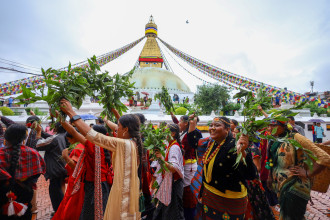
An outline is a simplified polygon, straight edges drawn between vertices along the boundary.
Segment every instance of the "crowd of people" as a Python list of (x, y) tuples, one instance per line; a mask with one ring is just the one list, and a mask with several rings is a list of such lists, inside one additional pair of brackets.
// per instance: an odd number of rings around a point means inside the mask
[[(18, 124), (3, 116), (1, 120), (5, 127), (0, 129), (1, 144), (0, 153), (0, 219), (31, 219), (33, 213), (37, 213), (36, 195), (38, 191), (36, 183), (41, 174), (49, 181), (49, 194), (53, 209), (52, 220), (78, 219), (115, 219), (145, 219), (152, 220), (165, 219), (176, 220), (187, 219), (275, 219), (273, 209), (280, 210), (280, 218), (287, 220), (303, 219), (310, 196), (312, 178), (326, 167), (330, 167), (330, 156), (304, 136), (303, 129), (296, 125), (293, 117), (289, 117), (289, 122), (272, 120), (267, 129), (259, 131), (265, 135), (271, 134), (275, 137), (289, 137), (318, 158), (311, 170), (304, 164), (306, 156), (303, 150), (285, 142), (262, 139), (257, 142), (249, 141), (249, 137), (245, 135), (237, 136), (241, 129), (238, 122), (224, 117), (215, 117), (209, 125), (208, 137), (204, 137), (197, 127), (199, 119), (195, 114), (178, 117), (171, 113), (173, 123), (166, 124), (170, 134), (165, 141), (167, 147), (165, 152), (155, 150), (156, 161), (149, 158), (150, 152), (143, 147), (144, 138), (141, 134), (142, 125), (146, 120), (143, 114), (128, 114), (120, 116), (116, 110), (111, 110), (118, 120), (99, 119), (95, 125), (86, 124), (73, 109), (70, 102), (63, 99), (61, 103), (61, 111), (69, 117), (69, 121), (62, 120), (54, 124), (54, 129), (42, 129), (38, 116), (32, 115), (26, 121), (26, 125)], [(321, 143), (317, 134), (320, 132), (316, 125), (316, 140)], [(164, 162), (165, 170), (161, 170), (160, 160)], [(45, 151), (43, 158), (39, 151)], [(265, 111), (258, 109), (267, 117)]]

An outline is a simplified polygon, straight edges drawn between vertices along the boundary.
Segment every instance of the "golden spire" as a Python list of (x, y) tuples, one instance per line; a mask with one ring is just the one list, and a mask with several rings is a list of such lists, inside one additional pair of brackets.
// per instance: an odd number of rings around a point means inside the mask
[(145, 29), (145, 34), (147, 38), (147, 40), (140, 55), (139, 59), (139, 63), (141, 68), (146, 67), (156, 67), (161, 68), (163, 63), (163, 59), (160, 50), (159, 46), (155, 38), (157, 37), (157, 26), (154, 21), (153, 16), (151, 15), (148, 23), (146, 24)]
[(157, 26), (154, 21), (153, 16), (151, 15), (148, 23), (146, 24), (145, 29), (145, 33), (146, 37), (157, 37)]

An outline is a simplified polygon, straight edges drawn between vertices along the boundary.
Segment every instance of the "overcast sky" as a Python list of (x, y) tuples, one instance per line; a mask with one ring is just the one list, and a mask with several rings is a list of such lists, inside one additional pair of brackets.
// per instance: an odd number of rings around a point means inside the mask
[[(314, 80), (315, 84), (314, 90), (319, 91), (330, 90), (330, 1), (324, 0), (299, 0), (293, 1), (281, 0), (271, 1), (237, 0), (233, 1), (205, 0), (174, 1), (170, 0), (162, 1), (130, 0), (110, 1), (64, 0), (50, 1), (19, 0), (15, 1), (0, 1), (0, 58), (14, 61), (34, 67), (49, 67), (58, 68), (66, 66), (69, 62), (74, 63), (82, 61), (93, 55), (100, 55), (121, 47), (138, 39), (144, 35), (144, 27), (152, 13), (158, 28), (158, 36), (168, 43), (180, 50), (211, 64), (226, 70), (269, 84), (298, 92), (305, 92), (310, 90), (309, 81)], [(125, 73), (133, 67), (143, 47), (145, 40), (133, 49), (103, 68), (111, 73)], [(162, 46), (164, 53), (175, 73), (184, 79), (193, 91), (200, 81), (190, 75), (175, 62), (177, 61), (192, 73), (206, 80), (211, 80), (181, 61), (176, 56), (174, 61)], [(0, 70), (0, 83), (28, 77), (26, 74), (15, 74)], [(6, 66), (1, 61), (0, 66)], [(188, 19), (190, 24), (185, 24)], [(191, 80), (186, 79), (191, 76)]]

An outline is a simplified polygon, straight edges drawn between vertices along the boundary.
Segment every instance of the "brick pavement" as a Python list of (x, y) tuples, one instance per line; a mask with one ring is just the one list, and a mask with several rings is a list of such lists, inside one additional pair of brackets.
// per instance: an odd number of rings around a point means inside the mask
[[(330, 217), (327, 217), (327, 209), (330, 208), (330, 186), (327, 193), (319, 193), (315, 191), (312, 191), (311, 194), (313, 204), (310, 202), (308, 203), (307, 210), (305, 215), (307, 220), (323, 220), (330, 219)], [(50, 220), (50, 216), (53, 211), (51, 204), (49, 195), (48, 191), (49, 181), (46, 181), (42, 175), (39, 179), (37, 184), (38, 186), (37, 203), (39, 212), (33, 216), (32, 220)], [(278, 220), (278, 212), (275, 211), (277, 218)]]
[(53, 211), (52, 206), (50, 201), (49, 192), (49, 181), (46, 181), (44, 177), (45, 176), (41, 176), (38, 181), (37, 186), (37, 201), (38, 213), (33, 216), (32, 219), (33, 220), (48, 220), (52, 218), (50, 216)]

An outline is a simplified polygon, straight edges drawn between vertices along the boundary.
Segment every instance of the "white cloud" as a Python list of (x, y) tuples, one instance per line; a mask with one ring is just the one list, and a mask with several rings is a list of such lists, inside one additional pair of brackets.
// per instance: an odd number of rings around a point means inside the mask
[[(4, 13), (0, 17), (0, 23), (4, 28), (4, 34), (0, 38), (3, 43), (0, 47), (0, 57), (39, 67), (63, 67), (70, 61), (73, 63), (81, 61), (93, 55), (100, 55), (123, 46), (143, 36), (144, 32), (144, 26), (152, 13), (159, 30), (159, 37), (175, 47), (195, 57), (226, 70), (270, 84), (300, 92), (309, 91), (309, 81), (315, 79), (324, 74), (329, 66), (330, 46), (329, 40), (330, 34), (329, 5), (327, 1), (220, 1), (213, 0), (207, 1), (155, 1), (147, 0), (135, 1), (131, 0), (117, 1), (62, 1), (53, 2), (35, 1), (18, 5), (11, 3), (2, 3)], [(133, 67), (144, 44), (138, 46), (103, 68), (113, 73), (124, 73)], [(169, 61), (179, 76), (187, 78), (191, 76), (166, 55)], [(315, 87), (321, 90), (329, 90), (328, 82), (316, 80)], [(20, 74), (0, 78), (0, 82), (26, 77)], [(191, 71), (207, 79), (196, 71), (185, 65)], [(200, 83), (194, 79), (191, 86)], [(188, 18), (189, 24), (184, 23)]]

